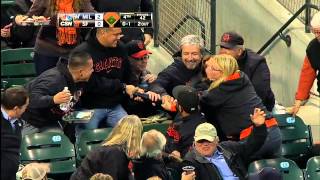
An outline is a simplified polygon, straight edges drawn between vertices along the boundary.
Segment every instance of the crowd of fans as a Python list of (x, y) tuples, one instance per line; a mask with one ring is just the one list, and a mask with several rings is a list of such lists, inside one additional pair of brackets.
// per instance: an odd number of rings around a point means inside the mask
[[(93, 179), (117, 179), (121, 180), (132, 179), (159, 179), (168, 180), (172, 178), (167, 169), (173, 169), (180, 174), (182, 180), (200, 179), (248, 179), (247, 167), (250, 162), (259, 159), (280, 157), (281, 141), (280, 130), (271, 112), (275, 103), (275, 98), (270, 85), (270, 72), (265, 58), (244, 47), (244, 40), (240, 34), (231, 31), (223, 33), (220, 44), (220, 52), (216, 55), (205, 56), (205, 52), (203, 39), (196, 35), (187, 35), (181, 39), (179, 52), (174, 56), (174, 61), (156, 76), (146, 69), (151, 52), (145, 48), (152, 39), (152, 28), (140, 29), (99, 28), (88, 31), (84, 29), (57, 27), (55, 20), (58, 13), (119, 11), (124, 12), (141, 11), (152, 12), (153, 8), (151, 0), (94, 1), (84, 0), (36, 0), (32, 2), (24, 1), (31, 7), (18, 12), (12, 22), (8, 21), (1, 25), (1, 40), (3, 45), (14, 47), (26, 47), (26, 40), (15, 40), (20, 36), (15, 34), (19, 28), (26, 16), (42, 15), (51, 19), (50, 26), (43, 26), (38, 30), (32, 27), (32, 32), (37, 34), (34, 45), (35, 53), (34, 60), (38, 76), (23, 87), (10, 87), (1, 94), (1, 179), (15, 179), (19, 164), (19, 151), (21, 139), (25, 135), (50, 131), (65, 133), (73, 143), (83, 130), (107, 127), (114, 127), (101, 146), (88, 153), (71, 177), (72, 180)], [(311, 22), (316, 37), (308, 46), (295, 103), (294, 114), (298, 111), (302, 101), (308, 98), (306, 87), (310, 90), (312, 83), (317, 76), (319, 92), (320, 46), (320, 13), (316, 13)], [(160, 110), (167, 112), (173, 119), (165, 135), (155, 129), (143, 133), (143, 126), (139, 117), (155, 114)], [(71, 125), (61, 119), (73, 110), (93, 109), (92, 119), (87, 123)], [(22, 169), (22, 179), (45, 179), (49, 168), (38, 165), (30, 164)], [(191, 167), (190, 171), (182, 171), (182, 167)], [(136, 97), (137, 94), (145, 94), (147, 98)]]

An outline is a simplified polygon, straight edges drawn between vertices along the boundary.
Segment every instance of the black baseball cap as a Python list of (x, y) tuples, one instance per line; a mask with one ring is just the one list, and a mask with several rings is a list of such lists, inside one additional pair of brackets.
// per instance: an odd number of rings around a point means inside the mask
[(133, 58), (141, 58), (145, 56), (145, 55), (152, 54), (150, 51), (146, 50), (146, 48), (143, 41), (138, 40), (135, 40), (131, 41), (126, 45), (128, 53), (128, 56), (131, 56)]
[(244, 45), (244, 40), (242, 36), (235, 32), (226, 32), (222, 35), (221, 40), (220, 47), (225, 47), (223, 48), (231, 49), (236, 48), (234, 47), (241, 45), (239, 46)]
[(184, 111), (190, 113), (194, 112), (198, 110), (199, 102), (199, 97), (195, 89), (189, 86), (181, 85), (179, 85), (175, 87), (172, 92), (173, 96), (177, 101), (179, 105), (183, 107)]

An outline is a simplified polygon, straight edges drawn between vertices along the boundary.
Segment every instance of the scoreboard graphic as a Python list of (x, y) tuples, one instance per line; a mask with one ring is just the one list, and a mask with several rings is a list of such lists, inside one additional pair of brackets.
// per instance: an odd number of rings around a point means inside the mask
[(108, 27), (131, 28), (140, 28), (153, 27), (153, 21), (152, 13), (148, 12), (128, 12), (124, 13), (120, 12), (108, 12), (104, 13), (59, 13), (57, 19), (58, 17), (58, 23), (59, 27), (73, 27), (82, 28), (101, 27), (110, 28)]

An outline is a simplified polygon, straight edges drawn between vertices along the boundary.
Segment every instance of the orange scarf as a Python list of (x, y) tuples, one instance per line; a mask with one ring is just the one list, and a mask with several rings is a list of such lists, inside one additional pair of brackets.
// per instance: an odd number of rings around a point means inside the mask
[[(76, 44), (77, 40), (77, 33), (76, 28), (70, 27), (64, 28), (62, 27), (58, 27), (57, 29), (56, 36), (58, 40), (57, 44), (61, 46), (65, 44), (72, 45)], [(57, 0), (56, 2), (57, 10), (58, 8), (58, 13), (74, 13), (73, 4), (74, 0)]]

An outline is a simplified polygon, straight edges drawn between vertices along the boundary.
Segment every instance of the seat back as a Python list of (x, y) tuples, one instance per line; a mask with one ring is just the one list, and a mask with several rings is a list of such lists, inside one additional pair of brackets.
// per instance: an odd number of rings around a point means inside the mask
[(105, 140), (112, 130), (112, 128), (100, 128), (102, 129), (84, 130), (83, 130), (79, 136), (78, 136), (75, 144), (76, 152), (77, 164), (81, 163), (82, 159), (92, 150), (97, 147), (101, 145), (101, 143)]
[[(7, 85), (5, 86), (9, 87), (13, 85), (23, 85), (30, 81), (31, 80), (36, 76), (35, 68), (33, 60), (33, 54), (34, 56), (33, 48), (19, 48), (15, 49), (10, 49), (2, 50), (1, 53), (1, 74), (2, 86), (4, 85), (3, 81), (7, 81)], [(7, 87), (2, 87), (5, 88)]]
[(284, 157), (295, 160), (299, 158), (301, 158), (309, 156), (311, 152), (312, 146), (312, 141), (310, 128), (306, 125), (304, 124), (303, 120), (299, 117), (297, 116), (294, 118), (287, 114), (282, 114), (284, 115), (275, 115), (276, 118), (281, 132), (282, 138), (282, 148), (281, 152)]
[(267, 167), (271, 167), (277, 169), (281, 173), (284, 180), (302, 180), (304, 179), (302, 170), (299, 168), (295, 162), (289, 159), (281, 158), (277, 158), (279, 159), (265, 159), (252, 162), (249, 166), (248, 173), (255, 173), (260, 172), (263, 168)]
[(143, 132), (150, 131), (148, 130), (154, 129), (159, 131), (165, 135), (169, 126), (169, 123), (156, 123), (154, 124), (149, 124), (143, 125)]
[(75, 152), (73, 144), (70, 141), (64, 134), (56, 132), (44, 132), (42, 133), (37, 133), (25, 136), (22, 140), (20, 152), (20, 159), (22, 164), (26, 164), (32, 162), (44, 162), (50, 164), (50, 170), (49, 174), (60, 174), (69, 173), (73, 172), (76, 168), (75, 159)]
[(306, 179), (309, 180), (319, 180), (320, 178), (320, 156), (316, 156), (311, 158), (307, 161), (307, 162), (305, 174)]

